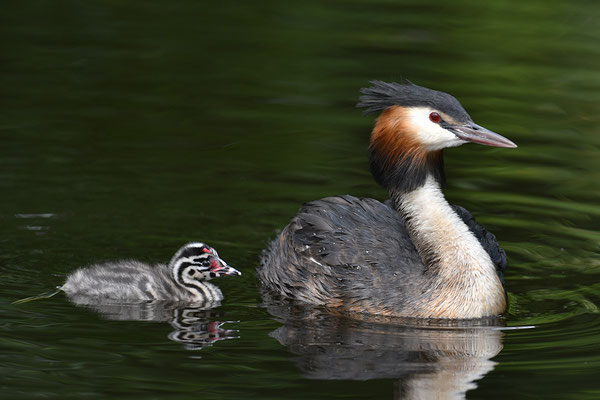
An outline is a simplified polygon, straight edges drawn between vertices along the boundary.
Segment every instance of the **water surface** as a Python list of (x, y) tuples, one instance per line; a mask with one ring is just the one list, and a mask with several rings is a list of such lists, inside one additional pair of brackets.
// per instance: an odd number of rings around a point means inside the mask
[[(0, 110), (0, 218), (1, 334), (0, 371), (2, 391), (7, 398), (249, 398), (414, 398), (439, 393), (466, 398), (597, 398), (600, 394), (597, 372), (600, 365), (600, 233), (600, 141), (598, 105), (600, 101), (598, 4), (587, 1), (477, 2), (469, 0), (449, 3), (373, 1), (346, 1), (179, 3), (90, 1), (82, 2), (7, 2), (1, 17)], [(373, 120), (354, 108), (359, 89), (373, 79), (398, 80), (402, 78), (451, 93), (458, 97), (476, 122), (517, 142), (519, 149), (494, 149), (471, 145), (446, 151), (449, 201), (467, 207), (500, 241), (510, 257), (506, 280), (511, 305), (505, 319), (490, 325), (433, 327), (375, 321), (354, 321), (309, 310), (264, 304), (253, 274), (261, 251), (305, 201), (336, 194), (387, 198), (368, 173), (366, 147)], [(105, 310), (73, 306), (63, 295), (19, 306), (9, 302), (48, 290), (63, 282), (66, 273), (89, 263), (122, 258), (166, 262), (181, 244), (203, 239), (244, 276), (218, 281), (227, 299), (215, 309)]]

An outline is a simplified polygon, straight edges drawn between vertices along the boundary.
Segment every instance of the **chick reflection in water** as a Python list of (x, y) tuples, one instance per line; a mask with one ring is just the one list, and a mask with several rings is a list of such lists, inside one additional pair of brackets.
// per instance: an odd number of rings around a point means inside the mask
[(228, 339), (235, 339), (239, 338), (237, 330), (223, 328), (223, 325), (236, 321), (222, 321), (223, 313), (211, 309), (219, 305), (219, 302), (196, 303), (194, 307), (188, 307), (182, 308), (181, 304), (163, 301), (157, 301), (135, 304), (111, 304), (106, 302), (101, 304), (92, 304), (88, 302), (78, 302), (83, 298), (70, 297), (71, 301), (78, 305), (86, 307), (98, 312), (104, 318), (110, 320), (167, 322), (175, 329), (167, 336), (170, 340), (184, 345), (185, 350), (200, 350), (206, 347), (212, 346), (215, 342)]
[(309, 379), (344, 380), (395, 379), (395, 398), (422, 399), (463, 399), (467, 391), (478, 387), (475, 383), (494, 368), (495, 363), (491, 359), (501, 351), (503, 336), (498, 320), (493, 319), (473, 321), (444, 321), (437, 324), (431, 321), (412, 321), (390, 320), (355, 320), (312, 309), (271, 305), (266, 308), (284, 324), (270, 334), (296, 356), (295, 361), (302, 373)]

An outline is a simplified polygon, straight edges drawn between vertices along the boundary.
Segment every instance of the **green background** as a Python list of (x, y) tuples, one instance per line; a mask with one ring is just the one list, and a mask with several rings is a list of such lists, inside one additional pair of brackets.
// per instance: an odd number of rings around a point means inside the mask
[[(506, 283), (511, 303), (505, 325), (532, 328), (501, 331), (501, 351), (493, 359), (495, 366), (472, 385), (467, 398), (598, 398), (600, 357), (600, 233), (599, 105), (600, 101), (600, 6), (595, 1), (311, 1), (199, 1), (53, 1), (4, 1), (0, 18), (0, 306), (0, 383), (5, 398), (270, 398), (410, 398), (403, 388), (416, 372), (378, 375), (378, 366), (361, 365), (390, 334), (368, 344), (367, 353), (347, 358), (373, 374), (323, 378), (314, 364), (302, 366), (302, 349), (282, 345), (271, 333), (283, 325), (262, 305), (254, 274), (261, 251), (305, 201), (336, 194), (387, 198), (369, 175), (366, 150), (373, 120), (354, 108), (360, 89), (373, 79), (397, 81), (406, 78), (418, 84), (454, 94), (476, 122), (517, 142), (519, 149), (495, 149), (472, 145), (446, 151), (449, 201), (467, 207), (499, 240), (509, 255)], [(43, 292), (63, 282), (66, 273), (91, 262), (124, 258), (166, 262), (182, 243), (193, 240), (206, 241), (245, 275), (217, 282), (227, 296), (224, 305), (205, 318), (224, 322), (240, 336), (194, 352), (166, 338), (172, 330), (167, 323), (108, 320), (89, 310), (73, 306), (62, 295), (32, 304), (10, 305), (13, 300)], [(382, 330), (368, 326), (336, 328), (343, 333), (366, 330), (371, 338)], [(420, 359), (425, 376), (437, 362)], [(328, 327), (327, 317), (312, 330)], [(352, 339), (342, 347), (357, 350)], [(421, 340), (419, 332), (402, 333)]]

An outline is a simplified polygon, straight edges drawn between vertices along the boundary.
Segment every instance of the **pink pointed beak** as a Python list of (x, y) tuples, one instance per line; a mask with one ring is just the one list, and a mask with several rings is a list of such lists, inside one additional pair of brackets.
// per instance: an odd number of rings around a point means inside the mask
[(516, 148), (517, 146), (514, 142), (494, 132), (472, 122), (470, 122), (464, 125), (453, 125), (448, 128), (460, 139), (470, 142), (476, 143), (489, 146), (511, 148)]

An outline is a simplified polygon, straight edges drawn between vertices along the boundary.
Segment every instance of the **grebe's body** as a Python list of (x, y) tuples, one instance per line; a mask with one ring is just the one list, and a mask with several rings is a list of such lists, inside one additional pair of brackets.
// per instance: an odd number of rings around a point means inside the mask
[(313, 304), (344, 310), (399, 317), (468, 319), (499, 315), (506, 309), (506, 295), (503, 287), (502, 274), (506, 261), (504, 253), (493, 236), (477, 223), (466, 209), (449, 205), (440, 190), (444, 180), (442, 149), (470, 142), (502, 147), (517, 147), (511, 141), (475, 124), (457, 100), (450, 95), (410, 84), (405, 85), (374, 82), (374, 87), (363, 90), (360, 106), (367, 107), (368, 112), (383, 111), (373, 130), (370, 149), (371, 170), (376, 180), (389, 190), (391, 199), (387, 202), (344, 196), (331, 197), (306, 204), (264, 253), (259, 271), (259, 278), (268, 289), (285, 297)]
[(218, 287), (207, 281), (223, 275), (240, 275), (241, 273), (228, 265), (220, 258), (214, 249), (202, 243), (189, 243), (181, 248), (174, 256), (169, 264), (148, 265), (138, 261), (128, 260), (98, 264), (79, 269), (70, 274), (66, 282), (60, 289), (70, 296), (103, 299), (110, 299), (125, 302), (133, 302), (157, 300), (167, 300), (173, 302), (197, 303), (204, 302), (217, 302), (223, 299), (222, 293)]

